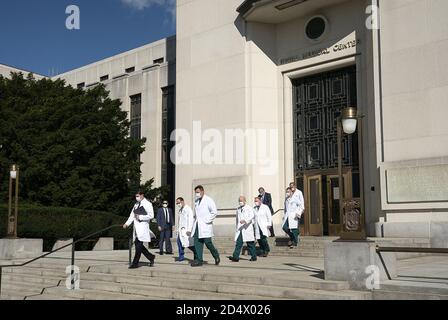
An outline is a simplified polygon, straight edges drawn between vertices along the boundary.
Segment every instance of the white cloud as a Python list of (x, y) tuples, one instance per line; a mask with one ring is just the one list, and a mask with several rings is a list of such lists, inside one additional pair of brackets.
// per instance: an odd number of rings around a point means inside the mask
[(129, 6), (138, 10), (143, 10), (149, 8), (153, 6), (157, 6), (164, 7), (165, 9), (170, 15), (174, 22), (175, 18), (176, 12), (176, 0), (121, 0), (121, 2)]

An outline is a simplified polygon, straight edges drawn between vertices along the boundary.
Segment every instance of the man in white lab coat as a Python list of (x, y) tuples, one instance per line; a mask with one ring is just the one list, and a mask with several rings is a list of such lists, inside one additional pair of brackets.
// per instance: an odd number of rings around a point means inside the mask
[(176, 200), (176, 205), (179, 213), (178, 232), (177, 244), (179, 253), (178, 261), (181, 262), (185, 260), (185, 252), (184, 248), (188, 248), (192, 251), (194, 255), (194, 259), (196, 260), (196, 255), (194, 245), (194, 240), (192, 236), (192, 233), (194, 221), (194, 215), (191, 207), (185, 204), (184, 198), (180, 197)]
[[(151, 241), (150, 226), (149, 228), (150, 221), (154, 218), (154, 214), (153, 207), (150, 201), (145, 198), (143, 192), (138, 192), (136, 195), (136, 203), (133, 208), (127, 221), (123, 226), (123, 228), (127, 228), (133, 223), (133, 235), (135, 246), (135, 256), (132, 265), (128, 268), (133, 269), (138, 268), (139, 261), (142, 253), (150, 262), (151, 268), (154, 264), (155, 256), (152, 254), (145, 248), (143, 243), (150, 243)], [(144, 210), (140, 209), (143, 208)]]
[(239, 206), (236, 213), (236, 227), (235, 240), (236, 244), (235, 249), (232, 256), (229, 257), (230, 260), (234, 262), (239, 262), (240, 255), (243, 247), (243, 243), (246, 242), (250, 253), (251, 257), (250, 261), (257, 261), (257, 256), (255, 244), (255, 231), (254, 227), (255, 221), (255, 214), (253, 208), (246, 203), (246, 198), (243, 196), (239, 196)]
[(299, 238), (299, 222), (305, 209), (304, 202), (303, 194), (300, 190), (296, 189), (295, 194), (292, 188), (288, 188), (286, 191), (285, 210), (283, 221), (283, 230), (287, 233), (290, 238), (289, 244), (291, 249), (298, 246)]
[(210, 251), (215, 261), (215, 265), (219, 265), (220, 261), (219, 251), (213, 246), (212, 237), (214, 236), (213, 229), (213, 222), (217, 215), (217, 210), (216, 205), (212, 198), (206, 195), (203, 186), (197, 186), (195, 189), (195, 220), (192, 233), (194, 238), (196, 257), (195, 261), (190, 265), (193, 267), (199, 267), (203, 265), (203, 249), (204, 243)]
[(291, 182), (289, 186), (292, 192), (292, 196), (296, 198), (297, 198), (298, 201), (301, 201), (301, 198), (303, 201), (303, 195), (301, 191), (297, 189), (296, 183), (295, 182)]
[(272, 217), (270, 208), (266, 205), (262, 203), (262, 198), (256, 197), (254, 201), (255, 207), (254, 206), (255, 220), (255, 230), (256, 238), (258, 241), (260, 248), (262, 257), (268, 257), (270, 250), (269, 244), (267, 238), (270, 237), (270, 231), (269, 227), (272, 226)]

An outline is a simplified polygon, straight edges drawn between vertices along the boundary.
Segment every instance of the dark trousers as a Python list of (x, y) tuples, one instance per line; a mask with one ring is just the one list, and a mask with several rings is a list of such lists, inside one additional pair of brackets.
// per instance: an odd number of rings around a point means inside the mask
[(273, 225), (271, 226), (268, 227), (268, 228), (271, 234), (271, 237), (275, 237), (275, 234)]
[[(179, 260), (181, 260), (181, 261), (185, 259), (185, 251), (181, 241), (179, 237), (177, 239), (177, 243), (179, 254)], [(198, 259), (197, 258), (196, 255), (196, 251), (194, 246), (192, 246), (187, 249), (189, 249), (193, 252), (194, 256), (194, 260)]]
[(135, 240), (135, 254), (134, 259), (132, 265), (137, 266), (140, 260), (142, 254), (150, 261), (154, 260), (155, 256), (149, 252), (141, 241), (137, 238)]
[[(240, 234), (236, 242), (236, 244), (235, 249), (233, 254), (233, 258), (238, 259), (240, 257), (243, 246), (243, 237), (241, 233)], [(248, 247), (249, 252), (252, 258), (252, 259), (256, 260), (257, 258), (255, 243), (256, 242), (250, 241), (252, 242), (246, 242)]]
[(287, 219), (283, 227), (283, 229), (288, 235), (290, 238), (290, 240), (294, 246), (298, 246), (299, 238), (299, 229), (289, 229), (289, 223)]
[(171, 253), (173, 252), (171, 241), (172, 232), (172, 228), (171, 225), (168, 225), (167, 227), (160, 232), (160, 236), (159, 245), (160, 252), (163, 252), (163, 246), (165, 242), (166, 252)]
[(260, 248), (263, 254), (269, 253), (270, 251), (269, 242), (268, 244), (267, 236), (263, 234), (263, 233), (260, 227), (259, 231), (260, 235), (260, 239), (258, 241)]
[(196, 257), (195, 261), (203, 263), (203, 250), (204, 244), (205, 244), (207, 248), (208, 248), (212, 255), (215, 259), (219, 257), (219, 253), (217, 249), (214, 246), (211, 238), (206, 238), (200, 239), (199, 236), (199, 227), (197, 227), (194, 236), (195, 249), (196, 253)]

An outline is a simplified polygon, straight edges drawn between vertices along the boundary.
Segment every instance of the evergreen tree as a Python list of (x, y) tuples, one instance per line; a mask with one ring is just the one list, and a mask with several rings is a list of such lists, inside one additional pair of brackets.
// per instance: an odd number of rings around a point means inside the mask
[[(36, 80), (30, 75), (26, 80), (22, 74), (12, 74), (12, 78), (8, 79), (0, 76), (0, 196), (2, 202), (6, 202), (8, 193), (8, 177), (10, 165), (15, 163), (20, 165), (20, 197), (22, 201), (49, 206), (58, 206), (107, 211), (123, 215), (129, 215), (129, 206), (139, 185), (141, 174), (139, 156), (144, 150), (144, 140), (134, 140), (129, 137), (130, 124), (126, 112), (121, 111), (121, 101), (109, 99), (107, 90), (101, 84), (88, 91), (67, 86), (63, 80), (52, 80), (48, 79)], [(144, 185), (152, 194), (166, 196), (165, 188), (152, 190), (153, 180)]]

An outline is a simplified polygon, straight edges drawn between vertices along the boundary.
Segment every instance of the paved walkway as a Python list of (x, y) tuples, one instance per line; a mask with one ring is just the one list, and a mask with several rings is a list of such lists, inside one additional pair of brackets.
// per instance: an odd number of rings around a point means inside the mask
[(444, 283), (448, 284), (448, 255), (442, 255), (438, 256), (434, 255), (435, 256), (428, 256), (409, 259), (398, 261), (398, 276), (397, 280), (414, 282), (415, 283)]

